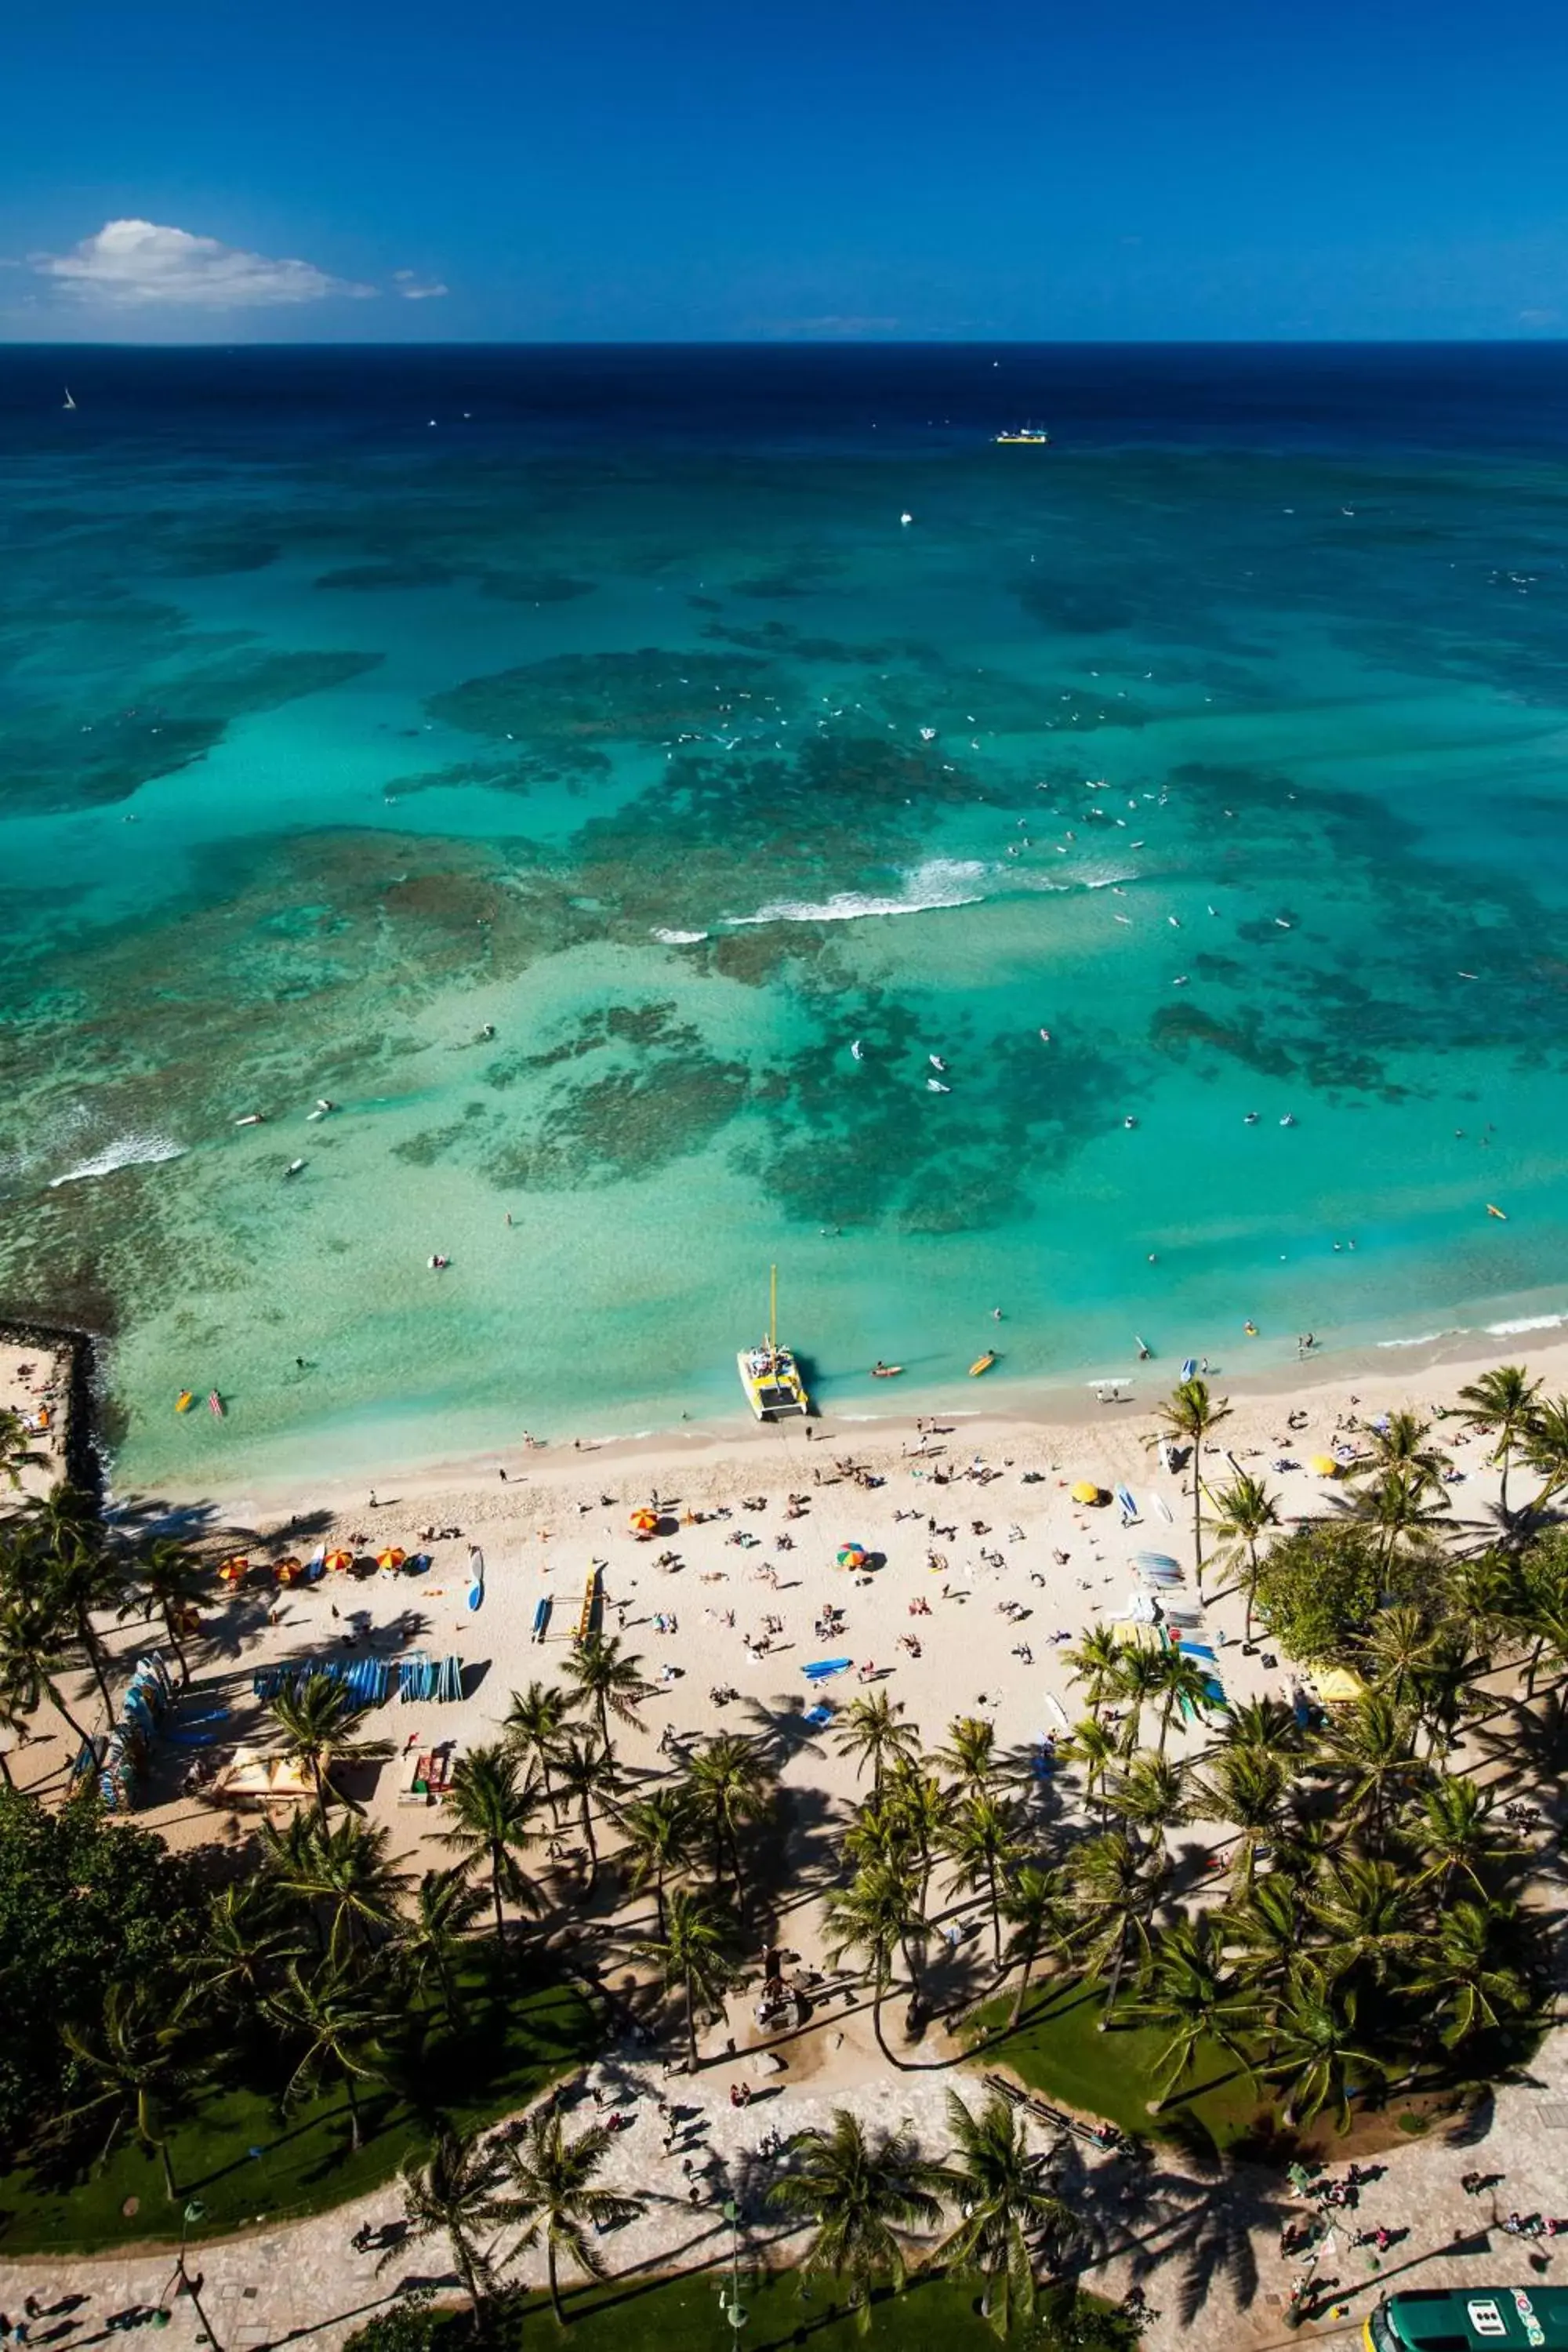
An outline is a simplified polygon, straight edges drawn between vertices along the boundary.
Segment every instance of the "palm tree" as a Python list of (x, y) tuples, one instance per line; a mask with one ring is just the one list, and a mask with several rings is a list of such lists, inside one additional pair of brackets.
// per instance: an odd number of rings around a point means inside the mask
[(216, 2007), (231, 2018), (247, 2023), (254, 2019), (267, 1986), (285, 1958), (300, 1956), (300, 1948), (280, 1915), (275, 1890), (265, 1877), (255, 1876), (226, 1887), (211, 1900), (205, 1915), (201, 1941), (183, 1964), (202, 2001)]
[(1303, 1745), (1302, 1731), (1289, 1705), (1268, 1696), (1237, 1705), (1224, 1719), (1220, 1738), (1225, 1748), (1289, 1757), (1297, 1756)]
[(351, 2123), (351, 2147), (356, 2154), (361, 2145), (361, 2117), (356, 2086), (363, 2082), (384, 2083), (387, 2077), (381, 2039), (395, 2028), (398, 2019), (381, 1978), (360, 1962), (327, 1958), (307, 1970), (297, 1957), (287, 1960), (279, 1985), (265, 2000), (262, 2010), (289, 2041), (300, 2044), (302, 2052), (283, 2092), (287, 2105), (313, 2093), (327, 2075), (339, 2074), (344, 2084)]
[(1510, 1365), (1495, 1368), (1458, 1391), (1458, 1401), (1468, 1409), (1472, 1421), (1494, 1439), (1492, 1463), (1502, 1470), (1499, 1508), (1505, 1527), (1509, 1527), (1508, 1480), (1514, 1452), (1531, 1429), (1542, 1382), (1530, 1381), (1523, 1367)]
[(485, 2145), (479, 2133), (464, 2134), (445, 2122), (438, 2124), (423, 2157), (410, 2155), (399, 2170), (406, 2235), (388, 2250), (384, 2262), (402, 2257), (410, 2242), (442, 2237), (451, 2245), (459, 2278), (477, 2318), (498, 2281), (493, 2236), (484, 2242), (485, 2235), (508, 2218), (500, 2194), (503, 2173), (498, 2150)]
[(994, 1965), (999, 1974), (1002, 1969), (1001, 1891), (1004, 1874), (1019, 1853), (1017, 1807), (1010, 1801), (976, 1791), (963, 1798), (957, 1804), (941, 1843), (943, 1853), (955, 1866), (948, 1885), (986, 1895), (993, 1929)]
[(634, 1727), (639, 1724), (638, 1703), (652, 1694), (652, 1688), (644, 1678), (638, 1658), (621, 1656), (619, 1637), (590, 1633), (576, 1645), (563, 1664), (568, 1680), (576, 1685), (574, 1702), (589, 1706), (594, 1711), (602, 1744), (607, 1753), (614, 1753), (609, 1730), (609, 1717)]
[(612, 1810), (620, 1783), (614, 1755), (610, 1747), (591, 1735), (585, 1738), (572, 1735), (563, 1740), (557, 1758), (557, 1770), (563, 1797), (578, 1805), (579, 1818), (589, 1857), (589, 1870), (584, 1891), (590, 1895), (596, 1882), (599, 1857), (594, 1819), (595, 1801), (605, 1812)]
[(857, 1869), (868, 1864), (902, 1864), (909, 1853), (912, 1839), (905, 1814), (895, 1800), (886, 1791), (873, 1793), (857, 1806), (849, 1825), (842, 1839), (840, 1852), (844, 1862)]
[(540, 1792), (531, 1780), (519, 1783), (517, 1757), (500, 1743), (476, 1747), (455, 1765), (446, 1810), (453, 1826), (440, 1837), (442, 1844), (463, 1856), (467, 1868), (482, 1863), (489, 1868), (498, 1941), (505, 1942), (503, 1895), (521, 1908), (538, 1909), (538, 1897), (518, 1858), (521, 1850), (535, 1839), (532, 1825)]
[(1406, 1990), (1412, 2000), (1436, 2000), (1447, 2021), (1440, 2039), (1453, 2049), (1478, 2032), (1528, 2015), (1534, 1999), (1527, 1975), (1528, 1956), (1527, 1924), (1514, 1902), (1463, 1900), (1439, 1915), (1434, 1937)]
[(1432, 1425), (1406, 1409), (1388, 1414), (1381, 1427), (1373, 1425), (1363, 1432), (1363, 1441), (1370, 1461), (1370, 1471), (1357, 1471), (1358, 1477), (1391, 1470), (1409, 1476), (1418, 1490), (1438, 1485), (1451, 1464), (1448, 1456), (1429, 1442)]
[(1106, 2002), (1098, 2030), (1107, 2030), (1130, 1951), (1146, 1964), (1150, 1951), (1150, 1921), (1169, 1878), (1169, 1863), (1163, 1847), (1141, 1849), (1120, 1830), (1104, 1832), (1081, 1843), (1072, 1851), (1068, 1864), (1068, 1882), (1077, 1924), (1074, 1935), (1084, 1943), (1089, 1973), (1108, 1973)]
[(107, 1677), (108, 1657), (93, 1620), (97, 1612), (116, 1607), (124, 1592), (125, 1572), (118, 1560), (105, 1549), (103, 1528), (90, 1496), (67, 1481), (60, 1481), (26, 1508), (26, 1531), (38, 1547), (46, 1594), (72, 1622), (100, 1695), (110, 1728), (116, 1719)]
[(1428, 1487), (1416, 1467), (1381, 1469), (1354, 1496), (1353, 1517), (1380, 1535), (1382, 1562), (1388, 1565), (1401, 1541), (1413, 1536), (1425, 1539), (1441, 1524), (1451, 1505), (1446, 1487)]
[(1204, 1560), (1202, 1538), (1204, 1487), (1201, 1461), (1203, 1444), (1229, 1414), (1228, 1402), (1212, 1398), (1206, 1381), (1196, 1377), (1178, 1382), (1168, 1402), (1157, 1409), (1163, 1428), (1147, 1442), (1152, 1448), (1163, 1440), (1174, 1439), (1189, 1444), (1192, 1452), (1195, 1579), (1201, 1592)]
[(952, 1774), (961, 1789), (976, 1791), (989, 1786), (996, 1770), (994, 1725), (984, 1717), (956, 1717), (949, 1723), (947, 1744), (935, 1751), (933, 1760), (943, 1769)]
[(1410, 1791), (1424, 1776), (1425, 1769), (1415, 1757), (1410, 1717), (1381, 1690), (1372, 1690), (1335, 1712), (1334, 1719), (1321, 1738), (1318, 1751), (1325, 1767), (1344, 1783), (1352, 1811), (1365, 1818), (1374, 1837), (1380, 1834), (1390, 1801)]
[(59, 2031), (73, 2057), (98, 2086), (92, 2096), (64, 2120), (68, 2125), (82, 2116), (109, 2109), (113, 2120), (100, 2162), (105, 2161), (120, 2126), (129, 2121), (142, 2147), (160, 2159), (166, 2198), (173, 2203), (177, 2194), (163, 2109), (163, 2100), (191, 2080), (193, 2068), (186, 2062), (188, 1990), (170, 1996), (167, 1989), (145, 1979), (111, 1980), (103, 1993), (100, 2021), (95, 2026), (67, 2021)]
[(1289, 1976), (1301, 1948), (1305, 1925), (1300, 1894), (1293, 1880), (1276, 1871), (1261, 1878), (1254, 1878), (1238, 1898), (1226, 1904), (1219, 1917), (1226, 1949), (1234, 1956), (1242, 1982), (1248, 1988), (1277, 1992)]
[(908, 2262), (900, 2233), (936, 2221), (941, 2210), (934, 2168), (925, 2163), (907, 2125), (895, 2132), (881, 2130), (868, 2140), (857, 2116), (838, 2108), (828, 2129), (799, 2133), (790, 2145), (795, 2168), (768, 2186), (767, 2203), (809, 2218), (816, 2224), (800, 2268), (807, 2275), (825, 2272), (847, 2283), (860, 2331), (869, 2328), (869, 2295), (877, 2281), (885, 2275), (894, 2294), (903, 2291)]
[(633, 1946), (634, 1958), (653, 1962), (659, 1969), (667, 1991), (679, 1988), (684, 1995), (689, 2048), (689, 2071), (695, 2074), (700, 2066), (696, 2032), (699, 2013), (711, 2018), (723, 2014), (725, 1996), (739, 1973), (729, 1955), (733, 1939), (731, 1924), (709, 1894), (677, 1888), (668, 1897), (665, 1936), (658, 1941), (642, 1941)]
[(395, 1869), (387, 1853), (391, 1832), (384, 1827), (369, 1829), (350, 1817), (334, 1827), (319, 1827), (311, 1840), (315, 1897), (324, 1903), (330, 1912), (329, 1952), (337, 1958), (392, 1936), (398, 1920), (398, 1900), (408, 1883), (405, 1875)]
[(1252, 2063), (1237, 2036), (1254, 2021), (1257, 2011), (1242, 1997), (1223, 1959), (1223, 1931), (1215, 1928), (1213, 1915), (1203, 1914), (1194, 1920), (1181, 1920), (1158, 1937), (1145, 1981), (1129, 2014), (1166, 2032), (1170, 2037), (1152, 2065), (1158, 2091), (1149, 2111), (1158, 2113), (1191, 2068), (1202, 2046), (1210, 2042), (1224, 2049), (1250, 2077)]
[(1409, 1958), (1418, 1942), (1414, 1890), (1407, 1874), (1392, 1863), (1352, 1855), (1344, 1859), (1309, 1902), (1309, 1912), (1325, 1938), (1316, 1955), (1324, 1974), (1335, 1987), (1346, 1977), (1380, 1988)]
[(576, 1698), (554, 1685), (546, 1685), (536, 1680), (531, 1683), (524, 1694), (514, 1693), (502, 1727), (508, 1744), (516, 1748), (526, 1764), (538, 1766), (542, 1794), (558, 1828), (560, 1816), (550, 1773)]
[(915, 1760), (921, 1748), (917, 1727), (902, 1721), (883, 1690), (856, 1697), (835, 1729), (835, 1744), (838, 1753), (857, 1757), (857, 1780), (868, 1761), (873, 1768), (873, 1789), (880, 1792), (885, 1770), (893, 1763)]
[(932, 2253), (931, 2263), (984, 2281), (982, 2312), (1000, 2337), (1008, 2336), (1015, 2312), (1026, 2320), (1033, 2314), (1037, 2284), (1029, 2237), (1049, 2230), (1059, 2244), (1077, 2236), (1079, 2225), (1069, 2208), (1055, 2195), (1028, 2146), (1025, 2120), (1001, 2095), (993, 2091), (977, 2116), (951, 2088), (946, 2100), (950, 2129), (957, 2145), (939, 2175), (949, 2196), (962, 2207), (963, 2220)]
[(639, 1892), (651, 1882), (655, 1888), (657, 1932), (661, 1940), (666, 1931), (665, 1884), (668, 1878), (682, 1874), (690, 1866), (694, 1827), (688, 1793), (679, 1788), (661, 1787), (623, 1807), (618, 1819), (626, 1840), (620, 1856), (634, 1891)]
[(1237, 1569), (1246, 1593), (1245, 1642), (1252, 1642), (1252, 1616), (1258, 1570), (1258, 1544), (1260, 1537), (1280, 1525), (1278, 1501), (1260, 1480), (1247, 1473), (1237, 1473), (1229, 1484), (1211, 1494), (1215, 1515), (1209, 1525), (1217, 1542), (1225, 1548), (1223, 1566)]
[(1568, 1538), (1562, 1528), (1552, 1528), (1531, 1547), (1521, 1565), (1515, 1620), (1520, 1634), (1532, 1644), (1525, 1671), (1525, 1696), (1533, 1699), (1535, 1679), (1543, 1657), (1550, 1655), (1560, 1665), (1568, 1664)]
[(1182, 1825), (1191, 1815), (1184, 1770), (1156, 1752), (1142, 1751), (1136, 1755), (1121, 1773), (1106, 1782), (1102, 1796), (1108, 1811), (1156, 1844), (1168, 1829)]
[(1009, 2021), (1009, 2031), (1017, 2027), (1032, 1974), (1042, 1950), (1048, 1945), (1061, 1948), (1068, 1939), (1068, 1915), (1060, 1871), (1027, 1863), (1017, 1869), (1003, 1898), (1002, 1912), (1013, 1931), (1008, 1946), (1008, 1958), (1022, 1963)]
[(1419, 1816), (1409, 1826), (1426, 1866), (1421, 1882), (1437, 1886), (1439, 1909), (1446, 1907), (1456, 1881), (1467, 1880), (1470, 1890), (1485, 1901), (1489, 1891), (1481, 1874), (1489, 1866), (1517, 1862), (1521, 1852), (1516, 1840), (1505, 1830), (1491, 1825), (1493, 1797), (1469, 1777), (1443, 1775), (1421, 1795)]
[(1101, 1625), (1088, 1629), (1076, 1646), (1062, 1653), (1070, 1681), (1083, 1684), (1093, 1720), (1098, 1723), (1101, 1707), (1110, 1700), (1125, 1695), (1125, 1669), (1130, 1643), (1109, 1626)]
[(1289, 1766), (1279, 1753), (1249, 1747), (1226, 1747), (1214, 1757), (1208, 1780), (1200, 1784), (1194, 1810), (1201, 1819), (1216, 1819), (1233, 1825), (1237, 1832), (1231, 1862), (1233, 1892), (1244, 1896), (1251, 1885), (1259, 1846), (1271, 1841), (1279, 1828), (1290, 1780)]
[(1520, 1451), (1525, 1463), (1542, 1481), (1540, 1490), (1527, 1506), (1522, 1516), (1526, 1521), (1536, 1517), (1553, 1496), (1568, 1485), (1568, 1397), (1561, 1397), (1534, 1406)]
[(1399, 1709), (1413, 1705), (1419, 1671), (1433, 1656), (1436, 1636), (1425, 1611), (1412, 1604), (1399, 1604), (1380, 1610), (1370, 1631), (1359, 1643), (1359, 1654), (1370, 1681)]
[(739, 1838), (740, 1829), (764, 1817), (772, 1808), (776, 1771), (752, 1738), (726, 1732), (708, 1739), (689, 1757), (684, 1781), (696, 1819), (710, 1841), (716, 1878), (721, 1874), (726, 1850), (736, 1891), (737, 1906), (744, 1916), (746, 1896)]
[(859, 1950), (870, 1966), (873, 1982), (873, 2028), (878, 2045), (891, 2063), (899, 2064), (884, 2037), (882, 2007), (891, 1984), (894, 1958), (901, 1949), (915, 1993), (919, 1992), (919, 1974), (909, 1946), (922, 1936), (926, 1926), (913, 1901), (913, 1890), (907, 1875), (894, 1865), (873, 1863), (858, 1870), (848, 1889), (837, 1892), (827, 1903), (825, 1920), (825, 1946), (829, 1959), (837, 1967), (847, 1951)]
[(180, 1637), (210, 1590), (211, 1573), (198, 1556), (175, 1539), (158, 1538), (136, 1553), (133, 1565), (135, 1582), (121, 1602), (118, 1613), (121, 1620), (139, 1612), (144, 1619), (156, 1611), (162, 1614), (166, 1637), (179, 1666), (182, 1687), (189, 1685), (191, 1668)]
[(1155, 1686), (1160, 1701), (1159, 1754), (1163, 1755), (1172, 1718), (1179, 1706), (1189, 1718), (1196, 1719), (1209, 1702), (1209, 1674), (1201, 1663), (1175, 1645), (1168, 1644), (1152, 1654), (1159, 1671)]
[(30, 1446), (28, 1433), (20, 1415), (7, 1408), (0, 1408), (0, 1475), (14, 1492), (21, 1487), (24, 1472), (47, 1467), (47, 1456)]
[(923, 1916), (927, 1907), (930, 1884), (935, 1855), (949, 1812), (949, 1801), (936, 1778), (919, 1762), (898, 1763), (890, 1769), (883, 1793), (883, 1809), (920, 1855), (921, 1874), (918, 1904)]
[(607, 2126), (594, 2124), (574, 2139), (567, 2139), (559, 2108), (552, 2101), (532, 2112), (521, 2140), (508, 2142), (505, 2157), (508, 2182), (502, 2207), (506, 2220), (526, 2224), (511, 2253), (531, 2251), (543, 2238), (551, 2303), (558, 2326), (567, 2324), (558, 2281), (558, 2261), (563, 2252), (586, 2277), (603, 2278), (608, 2267), (586, 2231), (642, 2211), (638, 2201), (593, 2185), (612, 2140)]
[(1271, 2053), (1258, 2071), (1286, 2087), (1285, 2121), (1289, 2125), (1309, 2123), (1331, 2102), (1339, 2129), (1347, 2129), (1352, 2075), (1360, 2078), (1354, 2086), (1364, 2091), (1379, 2081), (1383, 2070), (1376, 2057), (1355, 2042), (1357, 1996), (1354, 1985), (1331, 1986), (1319, 1968), (1304, 1959), (1300, 1962), (1281, 2000), (1268, 2017)]
[(413, 1913), (403, 1924), (397, 1949), (398, 1963), (414, 1992), (424, 1997), (433, 1990), (448, 2020), (458, 2017), (461, 2005), (459, 1987), (467, 1936), (488, 1902), (484, 1889), (470, 1885), (461, 1864), (450, 1869), (425, 1871), (416, 1894)]
[(1099, 1790), (1104, 1819), (1104, 1784), (1110, 1767), (1122, 1756), (1122, 1741), (1113, 1731), (1093, 1716), (1079, 1720), (1065, 1739), (1058, 1739), (1057, 1749), (1058, 1759), (1083, 1766), (1086, 1800), (1093, 1803)]
[(283, 1691), (271, 1700), (269, 1714), (283, 1734), (288, 1756), (307, 1768), (314, 1788), (319, 1815), (324, 1825), (329, 1800), (335, 1799), (358, 1812), (363, 1809), (335, 1784), (334, 1773), (341, 1766), (385, 1761), (394, 1751), (390, 1740), (359, 1738), (359, 1729), (368, 1711), (341, 1682), (317, 1672), (304, 1676), (293, 1691)]
[(1120, 1736), (1122, 1753), (1128, 1756), (1139, 1746), (1143, 1708), (1163, 1699), (1165, 1687), (1165, 1671), (1160, 1651), (1139, 1643), (1128, 1643), (1121, 1678), (1121, 1695), (1127, 1702), (1127, 1717)]
[(45, 1601), (26, 1593), (13, 1593), (0, 1604), (0, 1685), (7, 1691), (13, 1709), (28, 1716), (46, 1696), (79, 1743), (86, 1745), (89, 1736), (69, 1710), (55, 1679), (61, 1662), (62, 1639), (58, 1612)]

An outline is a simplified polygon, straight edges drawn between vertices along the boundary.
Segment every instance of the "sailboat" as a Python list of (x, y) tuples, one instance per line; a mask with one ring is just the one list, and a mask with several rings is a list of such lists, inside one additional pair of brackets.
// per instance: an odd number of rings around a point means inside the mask
[(63, 405), (64, 411), (75, 411), (77, 405), (68, 385), (65, 389), (65, 397)]
[(737, 1363), (742, 1387), (756, 1419), (765, 1422), (810, 1413), (810, 1401), (793, 1353), (778, 1345), (776, 1338), (776, 1265), (770, 1270), (770, 1317), (767, 1339), (762, 1345), (738, 1351)]

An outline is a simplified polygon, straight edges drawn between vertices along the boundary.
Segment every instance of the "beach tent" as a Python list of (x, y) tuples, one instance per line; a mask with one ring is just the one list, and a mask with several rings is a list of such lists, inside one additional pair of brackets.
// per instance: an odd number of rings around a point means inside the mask
[(1348, 1704), (1365, 1695), (1367, 1685), (1350, 1668), (1331, 1667), (1318, 1674), (1314, 1678), (1319, 1695), (1325, 1704)]

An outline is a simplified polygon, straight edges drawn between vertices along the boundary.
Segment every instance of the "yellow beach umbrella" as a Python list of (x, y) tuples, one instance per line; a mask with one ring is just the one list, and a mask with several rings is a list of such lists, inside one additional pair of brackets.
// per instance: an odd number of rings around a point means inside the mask
[(1334, 1477), (1338, 1475), (1341, 1465), (1334, 1458), (1326, 1454), (1320, 1454), (1311, 1458), (1309, 1465), (1313, 1474), (1321, 1477)]
[(1097, 1485), (1088, 1481), (1079, 1481), (1074, 1484), (1070, 1490), (1072, 1499), (1079, 1504), (1087, 1506), (1099, 1504), (1101, 1496), (1101, 1490)]
[(235, 1584), (243, 1580), (248, 1571), (249, 1563), (247, 1557), (240, 1555), (233, 1555), (221, 1561), (217, 1571), (220, 1579), (226, 1583)]
[(377, 1554), (377, 1566), (383, 1570), (395, 1570), (403, 1565), (407, 1556), (403, 1549), (396, 1547), (388, 1547)]
[(301, 1563), (298, 1557), (287, 1556), (275, 1563), (273, 1571), (276, 1579), (280, 1584), (288, 1585), (298, 1580), (301, 1572)]
[(327, 1570), (339, 1572), (346, 1570), (352, 1567), (353, 1556), (351, 1550), (340, 1548), (326, 1553), (323, 1565)]
[(639, 1538), (646, 1538), (657, 1532), (659, 1523), (658, 1513), (646, 1507), (631, 1513), (630, 1525)]

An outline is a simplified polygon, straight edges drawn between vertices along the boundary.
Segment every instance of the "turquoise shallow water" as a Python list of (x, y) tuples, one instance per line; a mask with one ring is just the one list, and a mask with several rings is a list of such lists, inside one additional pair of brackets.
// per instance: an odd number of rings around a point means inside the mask
[[(73, 416), (58, 413), (56, 357), (7, 353), (0, 387), (8, 494), (0, 516), (0, 1307), (78, 1317), (110, 1330), (119, 1475), (135, 1485), (433, 1452), (733, 1412), (733, 1348), (759, 1328), (776, 1258), (789, 1329), (836, 1411), (979, 1399), (963, 1368), (997, 1343), (987, 1401), (1132, 1369), (1138, 1333), (1164, 1377), (1188, 1351), (1236, 1370), (1287, 1357), (1308, 1328), (1331, 1349), (1557, 1314), (1568, 1216), (1563, 1016), (1567, 977), (1568, 358), (1552, 352), (1213, 352), (72, 353)], [(996, 449), (993, 431), (1044, 413), (1050, 449)], [(173, 1415), (177, 1391), (218, 1385), (229, 1417)], [(877, 1356), (909, 1368), (896, 1393), (868, 1380)]]

